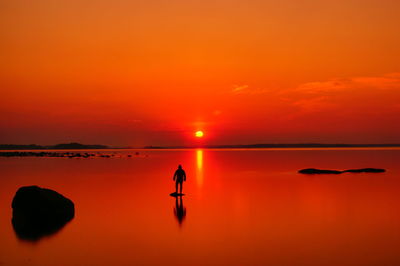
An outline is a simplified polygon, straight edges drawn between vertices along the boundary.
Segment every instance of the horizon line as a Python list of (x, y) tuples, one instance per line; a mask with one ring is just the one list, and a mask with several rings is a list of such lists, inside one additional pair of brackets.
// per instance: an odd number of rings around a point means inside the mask
[(262, 148), (363, 148), (396, 147), (400, 147), (400, 143), (368, 143), (370, 144), (363, 143), (359, 144), (349, 143), (266, 143), (244, 144), (226, 144), (204, 145), (149, 145), (137, 147), (129, 146), (114, 146), (95, 144), (83, 144), (75, 142), (69, 143), (51, 145), (23, 144), (0, 144), (0, 150), (13, 150), (34, 149), (38, 150), (43, 149), (60, 149), (58, 150), (67, 149), (197, 149), (201, 148), (206, 149), (236, 149), (255, 148), (253, 149)]

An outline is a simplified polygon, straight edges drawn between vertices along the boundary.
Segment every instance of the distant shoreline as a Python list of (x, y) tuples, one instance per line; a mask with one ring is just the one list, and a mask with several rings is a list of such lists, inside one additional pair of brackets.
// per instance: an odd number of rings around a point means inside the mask
[(207, 149), (253, 149), (276, 148), (381, 148), (400, 147), (400, 144), (332, 144), (310, 143), (288, 144), (249, 144), (227, 145), (214, 145), (192, 146), (156, 146), (134, 147), (113, 147), (105, 145), (98, 145), (100, 144), (91, 145), (76, 143), (70, 143), (66, 144), (61, 144), (45, 146), (33, 144), (27, 145), (5, 144), (0, 144), (0, 150), (76, 150), (103, 149), (147, 149), (152, 150), (175, 149), (196, 149), (200, 148)]
[(194, 149), (198, 148), (211, 149), (253, 149), (276, 148), (383, 148), (396, 147), (400, 147), (400, 144), (330, 144), (308, 143), (303, 144), (251, 144), (245, 145), (247, 144), (241, 145), (215, 145), (193, 146), (145, 146), (144, 149)]
[(110, 149), (110, 147), (105, 145), (99, 145), (97, 144), (93, 145), (89, 145), (77, 143), (69, 143), (65, 144), (60, 144), (45, 146), (33, 144), (26, 145), (8, 144), (0, 144), (0, 150), (65, 150), (72, 149), (70, 150), (89, 149)]

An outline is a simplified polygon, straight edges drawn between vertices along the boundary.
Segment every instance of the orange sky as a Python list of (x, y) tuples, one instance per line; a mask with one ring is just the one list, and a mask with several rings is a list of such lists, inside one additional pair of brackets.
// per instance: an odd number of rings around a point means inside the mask
[(199, 143), (192, 136), (197, 129), (205, 131), (204, 144), (324, 142), (329, 143), (400, 143), (400, 0), (368, 0), (306, 1), (292, 0), (270, 1), (266, 0), (252, 1), (235, 0), (211, 1), (206, 0), (166, 1), (105, 1), (43, 0), (31, 1), (3, 0), (0, 4), (0, 89), (0, 143), (27, 143), (50, 144), (72, 141), (118, 145), (189, 145)]

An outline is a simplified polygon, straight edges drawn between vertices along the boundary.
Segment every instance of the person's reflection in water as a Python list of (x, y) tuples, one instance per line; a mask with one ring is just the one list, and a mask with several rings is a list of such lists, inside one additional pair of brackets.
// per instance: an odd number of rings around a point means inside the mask
[(178, 197), (175, 197), (176, 199), (174, 211), (174, 214), (177, 220), (178, 220), (179, 226), (181, 226), (186, 216), (186, 209), (183, 204), (183, 201), (182, 196), (179, 196), (179, 200), (178, 202)]

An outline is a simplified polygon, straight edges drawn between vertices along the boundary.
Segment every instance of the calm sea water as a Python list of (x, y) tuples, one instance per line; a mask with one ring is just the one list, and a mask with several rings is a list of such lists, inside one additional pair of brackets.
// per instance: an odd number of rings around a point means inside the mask
[[(138, 155), (134, 155), (136, 150), (115, 151), (114, 158), (69, 159), (65, 158), (0, 158), (0, 265), (364, 265), (400, 265), (400, 149), (338, 149), (290, 150), (180, 150), (156, 151), (140, 150)], [(26, 185), (37, 185), (55, 190), (74, 201), (76, 209), (76, 217), (58, 232), (34, 242), (20, 239), (16, 236), (11, 223), (12, 212), (11, 201), (17, 189)], [(332, 169), (342, 169), (372, 167), (386, 168), (388, 172), (379, 174), (354, 174), (307, 176), (298, 174), (297, 170), (310, 167)], [(182, 164), (187, 173), (188, 178), (184, 186), (185, 195), (181, 201), (169, 196), (174, 190), (172, 176), (178, 164)], [(114, 150), (102, 153), (113, 154)]]

